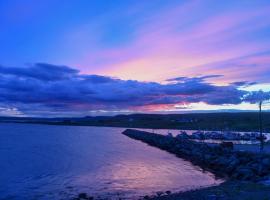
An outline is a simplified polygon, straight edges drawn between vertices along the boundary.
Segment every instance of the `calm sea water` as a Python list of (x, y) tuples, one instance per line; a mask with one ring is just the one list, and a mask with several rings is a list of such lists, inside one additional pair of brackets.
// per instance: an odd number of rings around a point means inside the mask
[(104, 198), (108, 197), (114, 199), (122, 198), (123, 199), (135, 199), (146, 194), (150, 195), (158, 191), (180, 191), (217, 184), (222, 181), (216, 180), (211, 173), (203, 173), (201, 169), (192, 165), (189, 163), (166, 152), (131, 139), (121, 134), (124, 129), (120, 128), (94, 127), (58, 126), (21, 124), (0, 124), (0, 199), (20, 200), (24, 199), (28, 200), (35, 199), (47, 200), (62, 199), (70, 199), (75, 195), (81, 192), (85, 192), (95, 197)]

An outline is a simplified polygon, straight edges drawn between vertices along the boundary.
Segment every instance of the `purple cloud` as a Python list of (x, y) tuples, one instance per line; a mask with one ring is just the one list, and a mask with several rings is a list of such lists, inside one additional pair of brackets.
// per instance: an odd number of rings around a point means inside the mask
[(213, 105), (232, 104), (237, 104), (241, 103), (243, 98), (248, 92), (238, 89), (238, 84), (233, 84), (225, 86), (218, 86), (207, 82), (207, 78), (217, 77), (217, 75), (204, 76), (191, 78), (185, 77), (170, 80), (174, 81), (164, 84), (153, 82), (143, 82), (132, 80), (123, 80), (106, 76), (81, 74), (75, 69), (65, 66), (61, 66), (37, 63), (28, 67), (21, 68), (13, 67), (0, 67), (0, 82), (1, 102), (17, 109), (30, 115), (34, 113), (38, 110), (43, 110), (55, 112), (79, 112), (95, 110), (113, 110), (126, 109), (135, 111), (146, 106), (183, 104), (202, 102)]
[(246, 95), (245, 94), (244, 101), (251, 103), (254, 103), (252, 104), (262, 102), (270, 100), (270, 92), (265, 92), (261, 90), (259, 91), (255, 91), (251, 92)]
[(50, 64), (42, 63), (36, 63), (35, 65), (31, 65), (28, 67), (8, 67), (0, 66), (0, 74), (5, 75), (12, 75), (17, 76), (23, 78), (34, 78), (40, 80), (48, 81), (52, 81), (62, 79), (67, 79), (77, 74), (79, 71), (75, 69), (65, 66), (58, 66)]

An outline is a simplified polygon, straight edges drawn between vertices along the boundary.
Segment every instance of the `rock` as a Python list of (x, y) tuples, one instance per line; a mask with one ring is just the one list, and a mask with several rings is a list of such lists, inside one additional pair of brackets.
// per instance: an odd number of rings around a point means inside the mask
[(239, 160), (234, 156), (231, 156), (229, 160), (228, 159), (228, 164), (226, 168), (226, 170), (229, 174), (230, 173), (237, 168), (239, 164)]
[(237, 169), (234, 175), (236, 179), (237, 178), (243, 180), (250, 180), (254, 178), (255, 177), (253, 171), (249, 168), (248, 168), (241, 167)]
[(231, 160), (230, 159), (229, 165), (235, 167), (239, 164), (239, 160), (235, 158)]
[(233, 149), (234, 146), (232, 142), (222, 142), (220, 145), (220, 147), (224, 148)]
[(150, 196), (146, 195), (142, 198), (146, 200), (150, 199)]
[(82, 199), (88, 200), (92, 200), (95, 198), (91, 196), (89, 196), (85, 193), (80, 193), (78, 196), (78, 198), (75, 198), (79, 200)]
[(172, 138), (173, 138), (172, 132), (171, 134), (170, 131), (167, 135), (167, 137)]
[(169, 190), (165, 192), (168, 196), (169, 195), (171, 194), (171, 190), (170, 192)]
[(229, 162), (229, 160), (227, 158), (223, 157), (219, 157), (217, 161), (217, 164), (221, 166), (228, 166)]
[(248, 180), (257, 181), (270, 174), (270, 156), (265, 154), (258, 154), (247, 152), (233, 151), (232, 148), (233, 145), (229, 142), (226, 142), (220, 145), (213, 145), (203, 144), (195, 141), (183, 139), (182, 140), (180, 136), (176, 138), (172, 137), (172, 134), (168, 134), (168, 136), (150, 133), (148, 132), (128, 129), (122, 133), (134, 139), (142, 141), (150, 145), (167, 151), (192, 162), (193, 164), (198, 165), (202, 168), (209, 169), (217, 175), (240, 180)]
[(160, 191), (159, 191), (155, 193), (158, 195), (156, 196), (160, 196), (164, 194), (164, 192)]
[(208, 161), (212, 159), (212, 156), (208, 154), (205, 154), (204, 157), (205, 161)]
[(263, 179), (260, 183), (264, 184), (265, 185), (270, 186), (270, 176), (266, 177), (265, 176), (264, 181)]
[(266, 166), (270, 167), (270, 158), (265, 158), (262, 160), (262, 164)]
[(206, 199), (207, 200), (217, 200), (218, 199), (217, 195), (211, 194), (213, 195), (208, 195)]
[(262, 164), (260, 164), (258, 168), (258, 175), (260, 176), (264, 176), (269, 174), (268, 171), (269, 173), (269, 168)]
[(85, 193), (81, 193), (77, 196), (82, 199), (87, 199), (87, 194)]

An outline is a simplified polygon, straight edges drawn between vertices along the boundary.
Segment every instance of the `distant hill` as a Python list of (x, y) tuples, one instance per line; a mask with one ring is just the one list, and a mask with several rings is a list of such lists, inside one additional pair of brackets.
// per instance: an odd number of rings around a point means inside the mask
[[(223, 113), (199, 113), (177, 114), (133, 114), (127, 115), (105, 116), (95, 116), (97, 117), (88, 116), (80, 118), (36, 118), (26, 117), (28, 118), (20, 117), (0, 117), (0, 122), (30, 123), (50, 124), (55, 125), (66, 125), (89, 126), (100, 126), (123, 127), (145, 128), (158, 129), (173, 129), (216, 130), (225, 130), (248, 131), (258, 131), (258, 112), (225, 112)], [(263, 128), (265, 132), (270, 132), (270, 112), (263, 112)]]

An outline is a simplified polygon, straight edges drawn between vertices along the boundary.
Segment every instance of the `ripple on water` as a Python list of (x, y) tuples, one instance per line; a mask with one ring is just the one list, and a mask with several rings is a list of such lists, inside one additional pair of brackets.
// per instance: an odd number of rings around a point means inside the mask
[(216, 180), (211, 173), (203, 173), (201, 169), (192, 165), (188, 162), (174, 156), (166, 152), (147, 145), (141, 142), (133, 140), (121, 134), (124, 129), (118, 128), (57, 126), (22, 124), (1, 124), (0, 143), (0, 167), (1, 173), (0, 186), (0, 199), (39, 199), (46, 200), (61, 199), (66, 199), (75, 195), (81, 192), (85, 192), (96, 197), (114, 197), (131, 198), (155, 193), (157, 191), (182, 191), (211, 185), (220, 183), (222, 180)]

